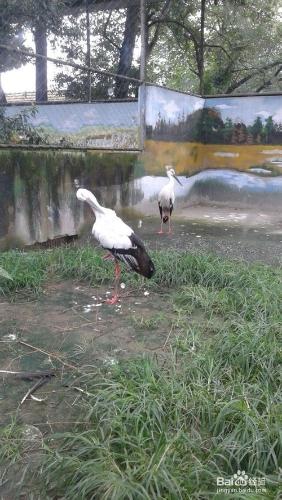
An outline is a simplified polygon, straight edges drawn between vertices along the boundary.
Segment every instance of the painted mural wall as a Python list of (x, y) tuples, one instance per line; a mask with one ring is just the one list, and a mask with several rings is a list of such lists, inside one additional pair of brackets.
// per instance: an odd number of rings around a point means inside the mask
[(139, 149), (139, 114), (137, 101), (130, 102), (107, 102), (85, 103), (64, 103), (21, 106), (1, 106), (0, 111), (0, 122), (5, 123), (4, 127), (0, 125), (0, 143), (28, 144), (47, 145), (69, 147), (90, 148)]
[(146, 86), (146, 131), (145, 154), (145, 164), (149, 172), (162, 173), (166, 164), (173, 164), (177, 169), (178, 173), (192, 173), (201, 170), (203, 159), (203, 148), (201, 142), (201, 119), (205, 101), (203, 98), (189, 95), (158, 87), (150, 86)]
[(282, 96), (219, 97), (206, 99), (148, 85), (146, 92), (146, 123), (145, 164), (147, 171), (157, 174), (164, 174), (164, 165), (170, 164), (174, 166), (178, 173), (193, 178), (189, 199), (190, 203), (213, 202), (229, 204), (262, 205), (275, 209), (282, 206)]

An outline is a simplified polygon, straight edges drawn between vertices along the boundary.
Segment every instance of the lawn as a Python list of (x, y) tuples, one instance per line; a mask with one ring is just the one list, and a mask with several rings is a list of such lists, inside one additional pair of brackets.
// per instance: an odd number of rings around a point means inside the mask
[[(281, 462), (281, 375), (282, 289), (281, 268), (228, 260), (209, 255), (187, 254), (175, 251), (152, 252), (157, 273), (146, 285), (152, 296), (161, 295), (161, 309), (144, 318), (137, 313), (130, 318), (133, 331), (143, 331), (144, 335), (158, 335), (159, 326), (166, 327), (166, 334), (159, 350), (124, 358), (111, 366), (93, 366), (79, 375), (76, 382), (82, 393), (76, 404), (80, 422), (84, 420), (85, 426), (78, 424), (61, 432), (45, 435), (40, 461), (40, 475), (33, 471), (32, 483), (40, 498), (131, 500), (154, 499), (227, 498), (225, 493), (217, 493), (217, 478), (230, 479), (238, 470), (243, 471), (251, 478), (266, 480), (263, 489), (252, 487), (252, 492), (237, 488), (234, 498), (279, 498), (279, 466)], [(4, 300), (14, 300), (23, 292), (34, 300), (39, 297), (47, 283), (69, 279), (100, 286), (108, 283), (112, 275), (112, 265), (102, 260), (100, 251), (86, 247), (57, 249), (41, 252), (7, 252), (0, 255), (0, 266), (10, 273), (13, 281), (0, 278), (0, 290)], [(2, 462), (19, 461), (24, 452), (21, 443), (21, 420), (16, 418), (0, 434)], [(134, 274), (124, 273), (122, 280), (138, 294), (143, 285), (142, 280)]]

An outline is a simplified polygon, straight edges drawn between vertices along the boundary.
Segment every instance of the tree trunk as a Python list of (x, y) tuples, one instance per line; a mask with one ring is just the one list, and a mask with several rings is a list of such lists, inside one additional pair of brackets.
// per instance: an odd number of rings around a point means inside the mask
[(0, 104), (6, 104), (7, 102), (7, 101), (4, 91), (2, 87), (1, 80), (1, 72), (0, 75)]
[[(130, 70), (132, 65), (134, 46), (135, 48), (135, 42), (139, 21), (139, 10), (136, 4), (129, 2), (127, 9), (127, 13), (126, 18), (124, 34), (122, 46), (120, 50), (120, 57), (117, 72), (119, 74), (128, 76)], [(126, 98), (128, 94), (129, 81), (121, 78), (117, 78), (115, 88), (115, 98)]]
[[(40, 58), (36, 58), (36, 102), (47, 102), (48, 98), (47, 75), (47, 60)], [(47, 38), (46, 29), (39, 23), (35, 28), (34, 34), (35, 46), (35, 52), (40, 55), (47, 56)]]
[(204, 52), (205, 36), (204, 32), (205, 24), (205, 14), (206, 0), (201, 0), (201, 21), (200, 36), (199, 57), (199, 91), (200, 95), (203, 95), (204, 91)]

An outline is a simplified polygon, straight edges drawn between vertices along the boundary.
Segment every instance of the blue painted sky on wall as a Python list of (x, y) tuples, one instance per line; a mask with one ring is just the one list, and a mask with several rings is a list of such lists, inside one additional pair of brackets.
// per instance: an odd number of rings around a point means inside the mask
[(146, 125), (150, 125), (154, 126), (157, 122), (159, 113), (168, 121), (169, 119), (171, 123), (177, 123), (182, 115), (188, 115), (199, 109), (202, 109), (204, 105), (204, 99), (196, 96), (192, 96), (163, 88), (151, 86), (146, 86)]
[(282, 123), (282, 95), (270, 96), (227, 97), (211, 98), (204, 99), (196, 96), (192, 96), (163, 88), (151, 86), (147, 86), (146, 91), (147, 96), (146, 103), (146, 125), (150, 125), (154, 126), (157, 122), (159, 113), (164, 118), (172, 123), (177, 123), (183, 114), (186, 116), (203, 107), (215, 107), (221, 115), (224, 121), (228, 116), (235, 122), (243, 122), (247, 125), (252, 124), (258, 115), (264, 120), (271, 115), (276, 123)]
[[(73, 133), (78, 131), (84, 127), (99, 126), (124, 127), (129, 128), (138, 126), (139, 119), (138, 108), (138, 102), (132, 102), (114, 103), (109, 102), (105, 103), (86, 103), (37, 105), (36, 107), (38, 110), (35, 116), (28, 120), (36, 127), (51, 127), (63, 133)], [(25, 109), (29, 109), (31, 106), (15, 106), (6, 108), (6, 114), (12, 116)]]
[(274, 121), (277, 123), (282, 123), (282, 96), (260, 96), (238, 97), (206, 98), (204, 107), (211, 107), (215, 108), (220, 112), (222, 119), (231, 118), (235, 122), (243, 122), (247, 125), (251, 125), (258, 116), (263, 120), (272, 115)]

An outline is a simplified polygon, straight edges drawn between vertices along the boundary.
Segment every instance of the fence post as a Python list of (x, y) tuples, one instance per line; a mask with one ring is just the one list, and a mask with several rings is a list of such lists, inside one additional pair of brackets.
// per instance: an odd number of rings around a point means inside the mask
[[(90, 34), (90, 20), (89, 5), (89, 1), (85, 0), (86, 4), (86, 23), (87, 53), (87, 66), (91, 68), (91, 55)], [(91, 78), (91, 70), (88, 70), (88, 93), (87, 91), (88, 97), (88, 102), (91, 102), (91, 96), (92, 98), (91, 91), (91, 83), (92, 85)]]
[(145, 142), (146, 112), (146, 86), (145, 82), (146, 78), (146, 0), (140, 0), (140, 13), (141, 35), (141, 43), (140, 66), (140, 76), (141, 84), (139, 87), (139, 105), (140, 127), (140, 149), (144, 149)]

